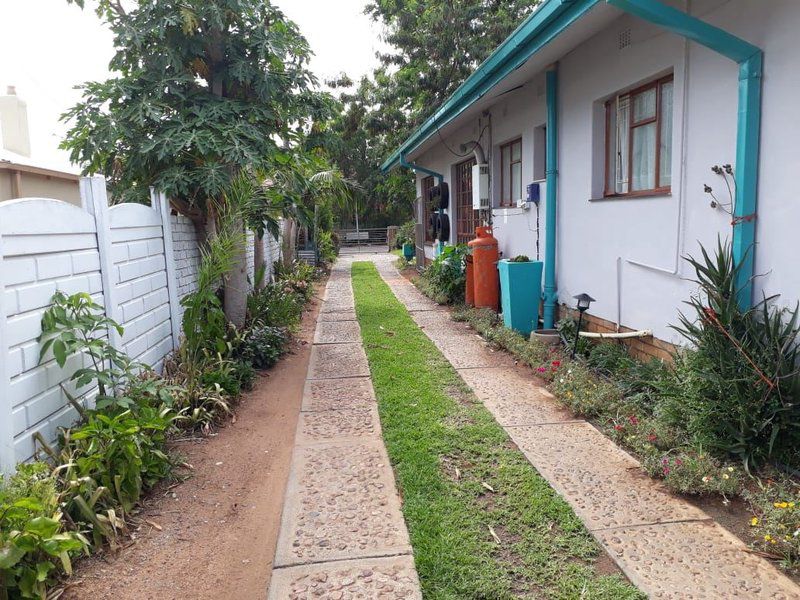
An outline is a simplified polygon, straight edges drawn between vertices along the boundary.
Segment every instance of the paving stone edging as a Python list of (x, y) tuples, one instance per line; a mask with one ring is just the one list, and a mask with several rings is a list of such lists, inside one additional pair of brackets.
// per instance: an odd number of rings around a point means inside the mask
[(317, 325), (303, 398), (268, 598), (274, 600), (366, 598), (392, 600), (413, 600), (422, 598), (409, 539), (393, 474), (382, 438), (376, 400), (355, 314), (350, 274), (351, 260), (341, 259), (334, 267), (327, 285)]
[(355, 259), (374, 261), (382, 277), (421, 328), (455, 368), (537, 470), (569, 504), (633, 584), (652, 598), (699, 599), (724, 599), (735, 598), (785, 600), (800, 598), (800, 588), (767, 561), (748, 551), (745, 544), (695, 506), (675, 496), (640, 470), (638, 461), (615, 444), (586, 421), (574, 418), (540, 385), (528, 367), (517, 366), (507, 353), (493, 351), (473, 330), (451, 320), (446, 310), (427, 299), (395, 269), (393, 256), (370, 256)]

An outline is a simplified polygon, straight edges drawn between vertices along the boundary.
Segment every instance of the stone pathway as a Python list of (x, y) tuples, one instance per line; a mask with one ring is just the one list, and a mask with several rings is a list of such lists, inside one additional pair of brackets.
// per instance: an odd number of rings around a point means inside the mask
[(560, 407), (527, 367), (517, 366), (507, 353), (492, 351), (474, 331), (450, 319), (445, 309), (427, 299), (395, 269), (393, 255), (356, 257), (356, 260), (374, 260), (380, 273), (413, 318), (454, 367), (539, 472), (563, 496), (634, 585), (653, 598), (698, 599), (799, 599), (800, 589), (769, 562), (747, 551), (746, 545), (696, 507), (675, 496), (641, 471), (638, 462), (587, 422), (579, 420)]
[(351, 260), (343, 257), (334, 268), (327, 286), (314, 341), (304, 394), (269, 594), (269, 600), (341, 599), (410, 600), (421, 598), (419, 583), (391, 467), (382, 439), (376, 402), (354, 309), (354, 300), (350, 279)]

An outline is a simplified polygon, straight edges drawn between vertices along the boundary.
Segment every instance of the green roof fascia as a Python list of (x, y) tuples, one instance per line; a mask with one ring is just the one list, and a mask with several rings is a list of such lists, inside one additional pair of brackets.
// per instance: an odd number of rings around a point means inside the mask
[(401, 153), (406, 155), (423, 143), (439, 129), (450, 122), (557, 36), (602, 0), (545, 0), (465, 81), (387, 160), (381, 166), (381, 171), (386, 172), (399, 165)]

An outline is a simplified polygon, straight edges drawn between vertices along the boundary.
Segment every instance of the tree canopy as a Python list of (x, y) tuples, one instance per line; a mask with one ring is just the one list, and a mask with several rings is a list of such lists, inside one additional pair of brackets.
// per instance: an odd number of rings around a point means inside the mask
[[(105, 174), (117, 201), (145, 201), (149, 185), (159, 188), (173, 198), (203, 211), (207, 199), (221, 198), (240, 168), (269, 168), (278, 158), (285, 161), (290, 149), (304, 137), (313, 122), (331, 117), (332, 98), (315, 90), (316, 81), (308, 69), (309, 46), (295, 25), (266, 0), (184, 0), (180, 3), (161, 0), (139, 1), (128, 13), (117, 0), (100, 0), (97, 11), (114, 33), (115, 54), (109, 68), (116, 75), (104, 82), (83, 84), (83, 100), (64, 115), (72, 124), (63, 145), (84, 171)], [(67, 0), (82, 5), (84, 0)]]
[[(519, 24), (538, 5), (538, 0), (374, 0), (366, 6), (365, 12), (384, 27), (386, 41), (392, 49), (379, 56), (381, 64), (369, 78), (362, 79), (356, 86), (346, 76), (333, 83), (334, 87), (356, 87), (340, 96), (341, 107), (335, 122), (336, 138), (331, 145), (332, 154), (346, 176), (358, 180), (364, 188), (362, 213), (369, 224), (381, 225), (398, 222), (411, 217), (415, 193), (412, 179), (400, 171), (382, 175), (378, 166), (408, 135), (430, 115)], [(382, 215), (382, 222), (375, 222), (375, 215)]]

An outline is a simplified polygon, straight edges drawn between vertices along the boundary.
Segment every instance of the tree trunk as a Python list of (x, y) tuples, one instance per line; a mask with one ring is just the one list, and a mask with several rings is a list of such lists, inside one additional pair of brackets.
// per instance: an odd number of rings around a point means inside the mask
[(294, 262), (295, 256), (296, 234), (296, 224), (293, 219), (288, 218), (283, 220), (282, 253), (282, 258), (284, 266), (289, 267)]
[(264, 288), (267, 279), (270, 274), (266, 272), (265, 258), (264, 253), (264, 235), (256, 232), (254, 239), (254, 271), (255, 275), (254, 280), (254, 289), (259, 290)]
[[(240, 329), (245, 326), (246, 316), (248, 291), (247, 274), (247, 264), (246, 243), (239, 243), (232, 268), (225, 278), (224, 295), (224, 309), (226, 317), (230, 323)], [(244, 226), (240, 218), (236, 226), (238, 231), (244, 231)]]

